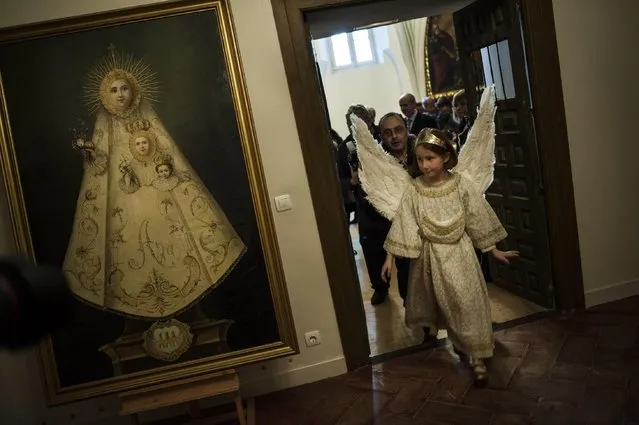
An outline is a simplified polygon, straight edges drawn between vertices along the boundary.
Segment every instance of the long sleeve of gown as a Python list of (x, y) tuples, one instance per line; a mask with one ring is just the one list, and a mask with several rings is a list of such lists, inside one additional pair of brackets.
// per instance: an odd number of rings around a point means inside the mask
[(385, 241), (384, 249), (389, 253), (399, 257), (410, 258), (417, 258), (422, 254), (423, 243), (418, 224), (416, 213), (416, 209), (414, 205), (416, 194), (414, 187), (411, 185), (406, 190), (403, 196), (398, 210), (393, 220), (392, 225)]
[(466, 217), (466, 231), (475, 247), (483, 252), (491, 251), (499, 241), (506, 239), (507, 233), (490, 205), (469, 180), (462, 178), (460, 182), (460, 186)]

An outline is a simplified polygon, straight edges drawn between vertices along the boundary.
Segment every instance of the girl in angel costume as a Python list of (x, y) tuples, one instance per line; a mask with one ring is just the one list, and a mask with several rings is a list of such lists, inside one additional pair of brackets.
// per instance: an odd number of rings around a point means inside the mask
[(97, 116), (92, 137), (77, 131), (73, 147), (83, 155), (84, 171), (73, 226), (63, 268), (73, 293), (82, 300), (94, 306), (122, 315), (149, 320), (167, 318), (185, 311), (221, 282), (239, 261), (246, 249), (222, 210), (198, 177), (166, 129), (151, 105), (157, 94), (157, 82), (153, 74), (141, 60), (118, 55), (110, 45), (110, 54), (99, 63), (90, 74), (86, 88), (87, 104)]
[(495, 245), (508, 236), (491, 207), (482, 195), (492, 182), (494, 162), (494, 116), (495, 108), (494, 87), (488, 87), (483, 93), (477, 119), (458, 158), (450, 140), (445, 133), (437, 130), (425, 129), (418, 135), (415, 145), (415, 153), (421, 175), (413, 180), (373, 141), (369, 138), (359, 122), (355, 123), (361, 165), (360, 178), (370, 200), (381, 212), (393, 221), (384, 246), (387, 252), (387, 258), (382, 271), (383, 279), (389, 278), (394, 256), (412, 258), (406, 306), (406, 322), (408, 326), (430, 327), (432, 333), (445, 328), (455, 350), (472, 368), (477, 385), (487, 382), (488, 374), (484, 359), (492, 357), (494, 347), (490, 305), (486, 285), (474, 248), (491, 253), (498, 260), (505, 263), (519, 254), (515, 251), (499, 251)]

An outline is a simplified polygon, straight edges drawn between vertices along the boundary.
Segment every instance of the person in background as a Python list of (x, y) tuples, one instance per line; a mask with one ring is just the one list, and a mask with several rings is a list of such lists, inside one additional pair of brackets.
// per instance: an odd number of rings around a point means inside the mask
[[(452, 105), (452, 124), (454, 133), (453, 136), (458, 152), (464, 146), (470, 129), (474, 121), (473, 120), (469, 113), (465, 91), (461, 90), (453, 96)], [(489, 259), (488, 255), (476, 249), (476, 252), (484, 277), (487, 282), (491, 282), (492, 278), (490, 270)]]
[(454, 140), (460, 150), (465, 144), (469, 129), (470, 129), (473, 123), (468, 111), (467, 101), (465, 91), (461, 90), (453, 96), (452, 105), (452, 119), (454, 126)]
[[(357, 183), (353, 178), (352, 171), (349, 161), (351, 155), (356, 149), (355, 141), (352, 135), (350, 114), (354, 113), (364, 121), (373, 133), (373, 123), (367, 108), (360, 104), (349, 106), (345, 118), (349, 130), (349, 134), (342, 142), (338, 148), (337, 156), (338, 170), (346, 214), (350, 224), (358, 223), (359, 218), (359, 214), (353, 190)], [(350, 218), (351, 213), (355, 213), (352, 222)]]
[(373, 135), (376, 140), (380, 140), (380, 134), (379, 127), (376, 123), (375, 118), (376, 120), (376, 111), (373, 107), (369, 107), (367, 108), (373, 124)]
[(399, 98), (399, 105), (403, 115), (404, 115), (406, 122), (406, 126), (410, 134), (417, 135), (423, 128), (437, 128), (437, 123), (435, 119), (425, 114), (419, 112), (417, 107), (418, 103), (417, 104), (414, 94), (406, 93)]
[(450, 98), (446, 96), (442, 96), (444, 97), (439, 98), (436, 105), (438, 110), (437, 123), (437, 128), (447, 132), (451, 135), (452, 107), (452, 102)]
[(422, 105), (424, 110), (424, 114), (431, 116), (432, 118), (436, 120), (437, 118), (438, 113), (436, 103), (436, 99), (433, 97), (425, 97), (422, 101)]

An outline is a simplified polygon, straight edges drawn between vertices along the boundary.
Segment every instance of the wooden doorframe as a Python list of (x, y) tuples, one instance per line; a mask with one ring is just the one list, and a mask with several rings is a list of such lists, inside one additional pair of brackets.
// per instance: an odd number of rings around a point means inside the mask
[[(317, 79), (310, 35), (304, 19), (305, 13), (327, 8), (348, 6), (385, 0), (271, 0), (308, 180), (345, 359), (349, 371), (368, 364), (370, 351), (367, 335), (366, 320), (341, 197), (324, 109)], [(534, 119), (542, 173), (553, 279), (557, 310), (566, 311), (584, 308), (585, 301), (568, 139), (552, 4), (552, 0), (511, 0), (520, 2), (524, 17), (524, 35), (534, 111)]]

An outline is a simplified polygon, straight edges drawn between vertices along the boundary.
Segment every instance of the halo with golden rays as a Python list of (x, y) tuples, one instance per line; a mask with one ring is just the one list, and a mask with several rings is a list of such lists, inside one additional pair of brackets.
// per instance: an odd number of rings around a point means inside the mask
[[(84, 103), (92, 114), (96, 113), (102, 106), (109, 112), (120, 117), (126, 118), (137, 109), (142, 99), (151, 103), (158, 102), (160, 93), (157, 76), (143, 60), (132, 55), (118, 52), (113, 44), (108, 47), (109, 53), (97, 62), (95, 66), (88, 72), (87, 78), (84, 88)], [(123, 108), (119, 108), (110, 101), (109, 89), (115, 80), (127, 80), (133, 93), (130, 104)]]

